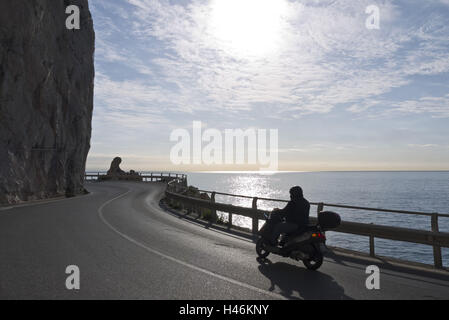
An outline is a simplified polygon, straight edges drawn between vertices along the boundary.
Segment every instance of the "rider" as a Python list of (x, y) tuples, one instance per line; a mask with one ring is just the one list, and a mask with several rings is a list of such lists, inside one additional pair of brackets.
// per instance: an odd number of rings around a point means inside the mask
[(290, 188), (290, 200), (284, 209), (274, 211), (275, 213), (280, 215), (283, 218), (285, 218), (285, 222), (281, 222), (276, 225), (273, 231), (272, 237), (271, 241), (273, 245), (277, 245), (277, 241), (280, 235), (280, 234), (292, 232), (300, 228), (303, 228), (307, 226), (309, 222), (309, 218), (310, 204), (304, 197), (302, 188), (298, 186)]

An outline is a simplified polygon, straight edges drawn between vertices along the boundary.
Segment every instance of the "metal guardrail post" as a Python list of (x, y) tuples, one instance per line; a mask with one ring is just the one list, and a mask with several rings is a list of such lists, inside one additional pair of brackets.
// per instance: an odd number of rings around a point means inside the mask
[(371, 257), (375, 257), (375, 242), (374, 238), (375, 240), (374, 236), (370, 236), (370, 255)]
[[(374, 235), (370, 235), (369, 238), (369, 245), (370, 255), (371, 257), (375, 257), (375, 239)], [(372, 222), (371, 225), (373, 224)]]
[[(213, 210), (211, 210), (212, 217), (212, 221), (215, 222), (217, 221), (217, 212), (214, 208)], [(211, 195), (211, 203), (215, 203), (215, 200), (216, 192), (212, 192)]]
[(254, 209), (254, 215), (252, 219), (252, 232), (253, 234), (257, 234), (258, 233), (259, 225), (259, 220), (257, 216), (257, 202), (258, 198), (254, 196), (252, 204), (252, 209)]
[(324, 210), (324, 203), (318, 203), (317, 208), (317, 215)]
[[(441, 268), (443, 268), (441, 247), (437, 245), (433, 245), (434, 264), (435, 268), (443, 269)], [(438, 213), (433, 213), (431, 216), (431, 228), (433, 232), (439, 232), (438, 219)]]

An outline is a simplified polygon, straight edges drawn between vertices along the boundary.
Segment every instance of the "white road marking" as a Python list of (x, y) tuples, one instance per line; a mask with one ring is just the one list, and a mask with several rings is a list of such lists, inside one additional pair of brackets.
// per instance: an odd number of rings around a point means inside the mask
[(99, 216), (104, 223), (113, 231), (119, 235), (123, 238), (140, 247), (152, 253), (171, 261), (194, 270), (198, 271), (221, 280), (231, 283), (256, 292), (258, 293), (267, 295), (277, 299), (286, 300), (286, 298), (282, 295), (259, 288), (222, 275), (217, 274), (213, 272), (191, 264), (168, 255), (163, 253), (144, 244), (138, 241), (119, 231), (106, 220), (103, 214), (103, 210), (105, 206), (118, 199), (123, 197), (132, 192), (132, 190), (128, 190), (128, 191), (114, 198), (109, 200), (102, 205), (98, 210)]

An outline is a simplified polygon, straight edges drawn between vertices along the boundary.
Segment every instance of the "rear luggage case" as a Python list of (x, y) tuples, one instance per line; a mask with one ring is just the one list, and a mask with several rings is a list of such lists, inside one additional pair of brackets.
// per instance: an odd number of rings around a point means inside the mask
[(336, 228), (340, 225), (341, 221), (340, 215), (334, 212), (328, 211), (323, 211), (318, 214), (318, 222), (319, 224), (323, 230), (327, 230)]

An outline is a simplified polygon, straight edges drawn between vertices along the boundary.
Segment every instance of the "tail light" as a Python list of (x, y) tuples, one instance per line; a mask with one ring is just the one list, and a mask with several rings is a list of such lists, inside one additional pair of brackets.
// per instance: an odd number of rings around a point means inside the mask
[(326, 238), (324, 234), (320, 232), (316, 232), (318, 233), (313, 233), (312, 236), (313, 238), (317, 238), (321, 239), (326, 240)]

